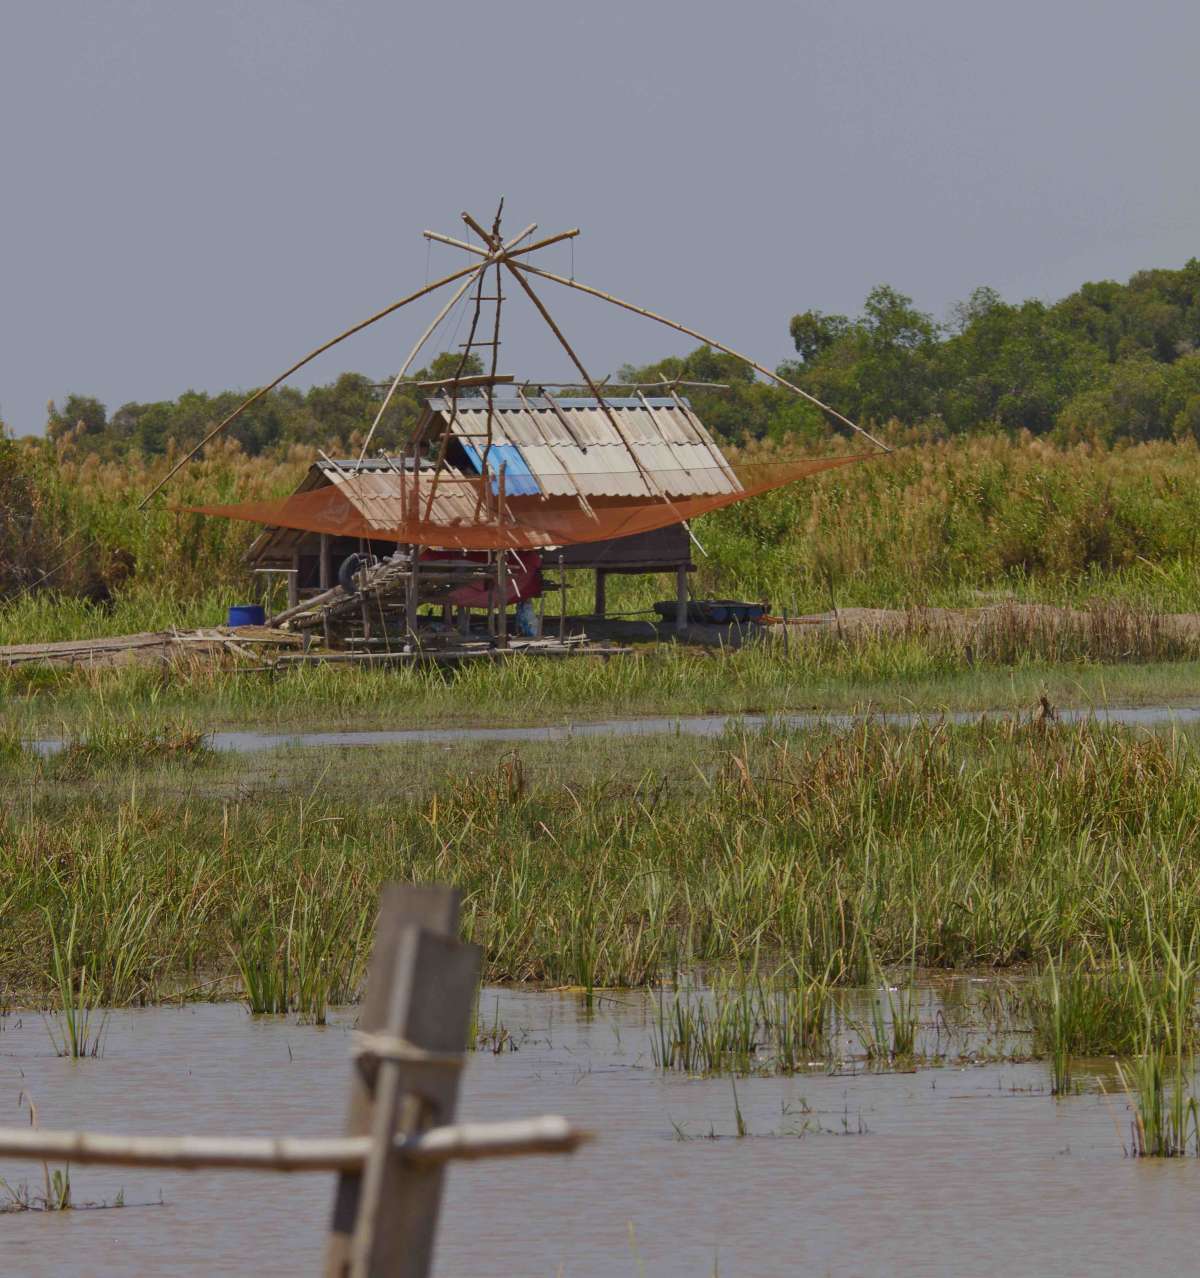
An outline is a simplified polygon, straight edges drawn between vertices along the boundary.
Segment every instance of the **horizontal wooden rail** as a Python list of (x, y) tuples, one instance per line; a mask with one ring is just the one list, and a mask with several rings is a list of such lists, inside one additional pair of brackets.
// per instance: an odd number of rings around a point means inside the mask
[[(372, 1144), (370, 1135), (321, 1138), (272, 1138), (144, 1136), (134, 1137), (102, 1133), (55, 1131), (24, 1127), (0, 1129), (0, 1157), (187, 1170), (210, 1168), (257, 1171), (304, 1172), (351, 1171), (362, 1169)], [(588, 1138), (561, 1116), (543, 1116), (531, 1119), (485, 1123), (463, 1123), (434, 1128), (416, 1137), (396, 1139), (395, 1149), (405, 1162), (420, 1167), (450, 1161), (537, 1154), (568, 1153)]]

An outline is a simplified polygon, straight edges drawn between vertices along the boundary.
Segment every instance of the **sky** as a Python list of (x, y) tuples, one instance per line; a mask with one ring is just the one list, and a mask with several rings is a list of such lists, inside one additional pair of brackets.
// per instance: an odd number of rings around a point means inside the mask
[[(0, 0), (0, 416), (17, 435), (42, 431), (48, 400), (89, 393), (109, 405), (262, 384), (321, 341), (464, 262), (460, 249), (426, 245), (424, 228), (462, 235), (461, 209), (488, 220), (502, 194), (510, 234), (536, 220), (540, 235), (579, 225), (581, 236), (537, 255), (541, 264), (662, 312), (772, 365), (789, 356), (788, 318), (801, 309), (856, 313), (871, 286), (887, 281), (939, 318), (981, 283), (1011, 299), (1060, 297), (1088, 279), (1124, 279), (1141, 267), (1176, 267), (1200, 253), (1200, 165), (1196, 164), (1195, 59), (1200, 43), (1200, 6), (1176, 0), (1011, 0), (1004, 5), (963, 0), (773, 0), (454, 3), (416, 7), (391, 0), (210, 0), (192, 4), (163, 0)], [(690, 339), (546, 282), (538, 291), (595, 375), (693, 348)], [(442, 300), (413, 304), (315, 361), (294, 380), (303, 387), (355, 369), (381, 378), (397, 367)], [(567, 359), (514, 284), (506, 292), (501, 369), (534, 381), (573, 377)], [(464, 340), (455, 314), (429, 354)]]

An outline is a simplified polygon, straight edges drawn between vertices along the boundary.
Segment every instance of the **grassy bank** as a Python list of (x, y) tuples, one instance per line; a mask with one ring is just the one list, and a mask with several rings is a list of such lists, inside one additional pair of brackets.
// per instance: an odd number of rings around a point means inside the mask
[(128, 717), (153, 726), (186, 716), (198, 726), (319, 728), (531, 725), (618, 717), (863, 710), (1028, 710), (1044, 695), (1057, 705), (1168, 704), (1200, 696), (1200, 630), (1173, 630), (1155, 615), (1106, 604), (1074, 615), (999, 611), (970, 633), (951, 624), (915, 615), (892, 632), (796, 630), (789, 641), (750, 645), (740, 650), (645, 646), (620, 658), (553, 660), (516, 657), (502, 664), (478, 663), (455, 670), (329, 666), (253, 674), (202, 667), (57, 670), (28, 665), (0, 671), (0, 727), (11, 734), (34, 736), (85, 731), (90, 723)]
[(484, 947), (487, 978), (590, 986), (641, 984), (703, 962), (779, 952), (836, 981), (861, 982), (880, 962), (943, 968), (1024, 964), (1054, 957), (1154, 959), (1164, 933), (1186, 948), (1200, 942), (1200, 752), (1194, 739), (1079, 728), (991, 725), (808, 734), (762, 733), (710, 742), (663, 739), (555, 744), (498, 753), (494, 745), (228, 759), (211, 756), (183, 726), (150, 742), (133, 729), (41, 761), (9, 748), (3, 766), (0, 969), (9, 1002), (47, 992), (54, 951), (72, 935), (73, 963), (100, 1001), (117, 1004), (186, 991), (298, 989), (320, 974), (328, 999), (355, 985), (379, 883), (390, 878), (451, 881), (465, 889), (465, 932)]

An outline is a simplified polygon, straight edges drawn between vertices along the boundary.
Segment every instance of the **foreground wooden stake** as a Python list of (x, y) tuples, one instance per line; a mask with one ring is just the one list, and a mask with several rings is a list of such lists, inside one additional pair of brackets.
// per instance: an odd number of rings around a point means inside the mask
[(359, 1055), (353, 1082), (346, 1133), (371, 1136), (374, 1150), (361, 1171), (345, 1171), (339, 1177), (325, 1268), (327, 1278), (387, 1273), (401, 1278), (429, 1273), (442, 1181), (440, 1167), (415, 1173), (395, 1153), (393, 1139), (452, 1121), (479, 964), (479, 950), (456, 941), (460, 894), (451, 888), (390, 885), (384, 893), (360, 1023), (361, 1031), (393, 1042), (391, 1053)]

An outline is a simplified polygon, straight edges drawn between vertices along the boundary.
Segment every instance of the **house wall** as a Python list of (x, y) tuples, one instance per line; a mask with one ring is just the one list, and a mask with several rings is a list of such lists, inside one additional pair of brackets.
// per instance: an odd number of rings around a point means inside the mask
[(547, 564), (557, 564), (560, 552), (564, 567), (599, 568), (609, 572), (641, 572), (685, 566), (691, 567), (690, 541), (682, 523), (626, 537), (569, 545), (558, 551), (547, 552), (544, 557)]

